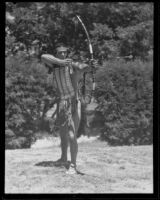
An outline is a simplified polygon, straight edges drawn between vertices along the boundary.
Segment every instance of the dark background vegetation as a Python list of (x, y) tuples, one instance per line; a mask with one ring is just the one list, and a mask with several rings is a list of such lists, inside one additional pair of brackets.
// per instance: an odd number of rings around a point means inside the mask
[[(95, 95), (98, 105), (96, 112), (100, 113), (103, 118), (103, 125), (99, 130), (101, 133), (101, 139), (105, 140), (112, 145), (145, 145), (152, 144), (153, 106), (153, 4), (144, 2), (139, 3), (123, 2), (99, 3), (81, 3), (21, 2), (18, 3), (6, 2), (6, 23), (5, 30), (6, 34), (5, 43), (5, 58), (6, 62), (5, 67), (5, 124), (6, 148), (28, 148), (36, 139), (36, 133), (43, 131), (52, 132), (52, 129), (49, 125), (49, 121), (45, 119), (45, 114), (53, 105), (56, 99), (56, 95), (52, 81), (52, 76), (41, 62), (40, 57), (44, 52), (54, 54), (57, 42), (65, 42), (71, 50), (69, 55), (75, 60), (87, 61), (89, 54), (88, 46), (85, 33), (75, 16), (76, 14), (80, 15), (89, 32), (94, 52), (94, 58), (98, 60), (99, 67), (96, 73), (96, 81), (97, 85)], [(51, 120), (52, 128), (55, 122)], [(131, 58), (126, 57), (131, 55)]]

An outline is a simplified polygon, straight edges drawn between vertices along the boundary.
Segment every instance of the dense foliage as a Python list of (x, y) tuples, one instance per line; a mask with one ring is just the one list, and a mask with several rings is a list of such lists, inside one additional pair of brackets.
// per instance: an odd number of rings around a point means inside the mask
[(105, 124), (101, 131), (102, 131), (102, 139), (107, 140), (110, 144), (114, 145), (143, 144), (152, 144), (153, 126), (152, 128), (153, 118), (153, 69), (152, 62), (144, 63), (138, 60), (132, 62), (117, 61), (104, 63), (104, 65), (97, 74), (97, 88), (96, 93), (99, 104), (98, 110), (102, 113), (105, 119)]
[[(53, 86), (52, 82), (48, 79), (47, 71), (42, 64), (38, 63), (38, 61), (34, 60), (24, 60), (23, 57), (16, 56), (14, 57), (8, 57), (6, 60), (6, 71), (5, 103), (6, 101), (5, 107), (6, 113), (5, 111), (6, 121), (5, 126), (7, 131), (6, 132), (6, 137), (9, 136), (10, 139), (10, 134), (8, 134), (8, 130), (12, 130), (15, 135), (14, 139), (23, 137), (24, 146), (30, 146), (31, 141), (34, 140), (33, 133), (43, 129), (42, 124), (45, 112), (44, 108), (44, 104), (48, 106), (53, 103), (54, 99), (53, 97), (56, 97)], [(52, 101), (48, 101), (52, 98)], [(14, 141), (9, 141), (12, 143)], [(14, 134), (11, 135), (14, 136)]]
[[(148, 144), (152, 143), (152, 77), (153, 72), (152, 59), (148, 57), (153, 48), (153, 4), (143, 2), (139, 3), (127, 2), (95, 3), (77, 3), (27, 2), (20, 2), (18, 3), (6, 2), (6, 36), (5, 40), (6, 70), (5, 76), (6, 84), (5, 96), (6, 100), (5, 110), (6, 122), (6, 148), (14, 148), (29, 147), (34, 138), (34, 133), (43, 129), (50, 131), (48, 124), (45, 121), (45, 113), (53, 104), (56, 96), (51, 76), (41, 62), (39, 58), (43, 52), (54, 53), (57, 42), (65, 42), (70, 48), (70, 56), (76, 60), (86, 60), (89, 56), (88, 46), (85, 33), (75, 16), (76, 14), (80, 15), (87, 28), (90, 35), (93, 46), (94, 56), (98, 61), (100, 67), (97, 71), (96, 79), (97, 85), (96, 92), (96, 96), (99, 106), (99, 112), (104, 116), (105, 124), (102, 130), (102, 138), (107, 140), (112, 144)], [(123, 57), (132, 55), (133, 60), (114, 60), (118, 57)]]
[(145, 59), (148, 55), (148, 51), (153, 48), (153, 3), (133, 3), (123, 2), (115, 3), (117, 2), (103, 3), (57, 3), (45, 2), (39, 3), (35, 2), (29, 3), (18, 3), (14, 4), (9, 1), (6, 5), (6, 11), (16, 18), (11, 22), (7, 17), (6, 26), (7, 38), (6, 42), (8, 47), (6, 53), (16, 51), (21, 48), (24, 48), (27, 52), (32, 46), (32, 41), (38, 40), (41, 48), (53, 53), (57, 41), (62, 40), (66, 42), (72, 49), (74, 53), (79, 54), (83, 52), (87, 57), (86, 36), (83, 29), (79, 24), (75, 16), (76, 14), (80, 15), (90, 33), (95, 55), (99, 60), (102, 60), (117, 55), (125, 56), (132, 54), (134, 58), (138, 57)]

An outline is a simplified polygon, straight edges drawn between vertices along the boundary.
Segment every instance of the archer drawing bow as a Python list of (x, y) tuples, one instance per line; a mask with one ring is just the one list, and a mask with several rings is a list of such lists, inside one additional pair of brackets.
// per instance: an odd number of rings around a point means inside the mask
[[(53, 56), (49, 54), (43, 54), (41, 57), (42, 62), (43, 62), (47, 65), (51, 67), (52, 67), (53, 72), (54, 76), (54, 81), (55, 87), (56, 87), (58, 92), (61, 99), (66, 99), (75, 95), (74, 89), (71, 81), (70, 74), (70, 70), (69, 66), (61, 67), (60, 68), (60, 63), (57, 62), (54, 56)], [(54, 68), (53, 66), (54, 64)]]
[[(81, 16), (76, 15), (84, 30), (86, 34), (88, 42), (90, 55), (91, 63), (90, 61), (91, 65), (92, 66), (93, 56), (93, 50), (90, 38), (87, 30), (85, 26), (80, 17)], [(95, 72), (92, 67), (92, 96), (93, 97), (95, 89)], [(84, 80), (85, 82), (85, 78), (84, 76)]]

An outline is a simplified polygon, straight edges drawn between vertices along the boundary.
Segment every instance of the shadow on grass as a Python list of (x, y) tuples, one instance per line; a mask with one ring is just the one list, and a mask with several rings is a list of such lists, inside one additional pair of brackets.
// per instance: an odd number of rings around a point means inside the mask
[(41, 161), (43, 162), (36, 163), (35, 166), (48, 167), (66, 167), (64, 168), (69, 169), (70, 161), (66, 161), (68, 162), (61, 164), (63, 163), (59, 164), (61, 163), (57, 163), (57, 161)]
[[(64, 167), (68, 170), (70, 165), (70, 161), (68, 161), (64, 164), (57, 164), (57, 161), (41, 161), (43, 162), (36, 163), (35, 166), (48, 167), (60, 167), (58, 168)], [(78, 170), (77, 169), (77, 174), (81, 175), (85, 175), (85, 173), (81, 172)]]

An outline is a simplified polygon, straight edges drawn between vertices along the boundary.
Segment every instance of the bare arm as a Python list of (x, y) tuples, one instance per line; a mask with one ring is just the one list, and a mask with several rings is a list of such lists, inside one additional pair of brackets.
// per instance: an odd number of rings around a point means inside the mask
[(53, 67), (54, 64), (62, 66), (65, 66), (64, 60), (57, 58), (52, 55), (48, 54), (43, 54), (41, 57), (41, 61), (50, 67)]
[(76, 62), (72, 62), (72, 64), (73, 68), (77, 69), (81, 71), (87, 71), (85, 72), (90, 71), (90, 68), (88, 64), (84, 63)]
[(72, 59), (68, 58), (63, 60), (55, 57), (53, 55), (47, 54), (43, 54), (41, 57), (42, 62), (43, 62), (47, 65), (52, 68), (54, 64), (61, 66), (72, 65), (74, 69), (81, 70), (79, 71), (85, 72), (90, 71), (90, 68), (88, 64), (84, 63), (77, 62), (73, 62)]

